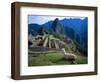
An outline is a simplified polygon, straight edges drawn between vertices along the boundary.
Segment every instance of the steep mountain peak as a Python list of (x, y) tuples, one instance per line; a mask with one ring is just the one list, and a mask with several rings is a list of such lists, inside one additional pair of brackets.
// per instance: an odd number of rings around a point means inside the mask
[(57, 18), (53, 21), (52, 26), (51, 28), (54, 30), (52, 31), (56, 31), (56, 28), (59, 23), (59, 19)]
[(52, 24), (52, 28), (51, 26), (52, 30), (52, 32), (57, 35), (63, 37), (65, 36), (65, 31), (63, 25), (63, 23), (62, 25), (60, 21), (57, 17)]
[(58, 22), (59, 20), (57, 17), (54, 21)]

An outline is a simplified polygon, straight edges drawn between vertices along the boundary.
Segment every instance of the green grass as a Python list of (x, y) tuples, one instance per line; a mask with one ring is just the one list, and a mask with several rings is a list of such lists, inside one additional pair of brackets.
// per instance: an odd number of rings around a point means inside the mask
[(87, 64), (88, 62), (87, 56), (85, 56), (81, 54), (82, 55), (77, 55), (77, 59), (74, 61), (78, 64)]
[(60, 60), (63, 59), (64, 56), (63, 55), (61, 52), (58, 52), (54, 53), (50, 53), (46, 54), (47, 60), (48, 58), (50, 62), (51, 61), (53, 63), (55, 63)]
[[(28, 59), (28, 66), (40, 66), (53, 65), (67, 65), (71, 64), (72, 61), (67, 60), (65, 59), (63, 54), (60, 52), (56, 52), (54, 53), (42, 54), (36, 57), (33, 57), (33, 56), (29, 54)], [(76, 64), (87, 64), (87, 57), (81, 54), (82, 55), (78, 54), (77, 55), (77, 59), (75, 61)]]
[(41, 55), (37, 57), (35, 57), (29, 56), (28, 59), (29, 57), (28, 61), (29, 59), (28, 65), (31, 66), (37, 66), (48, 65), (52, 65), (52, 63), (44, 56), (46, 55)]

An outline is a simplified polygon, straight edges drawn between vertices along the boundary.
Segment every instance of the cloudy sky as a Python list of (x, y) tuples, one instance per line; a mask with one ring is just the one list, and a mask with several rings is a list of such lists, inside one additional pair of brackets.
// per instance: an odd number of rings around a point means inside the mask
[(40, 25), (45, 23), (49, 21), (56, 20), (54, 19), (59, 18), (59, 20), (61, 20), (65, 18), (69, 19), (67, 18), (71, 19), (69, 18), (79, 18), (83, 20), (85, 17), (62, 17), (50, 16), (41, 16), (33, 15), (29, 15), (28, 18), (28, 24), (35, 23), (36, 24), (40, 24)]

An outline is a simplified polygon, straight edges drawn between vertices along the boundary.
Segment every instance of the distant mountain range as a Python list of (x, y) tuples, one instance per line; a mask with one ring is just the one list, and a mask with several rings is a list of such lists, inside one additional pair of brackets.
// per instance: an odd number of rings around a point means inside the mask
[(66, 38), (68, 37), (74, 41), (76, 41), (81, 47), (86, 48), (87, 48), (87, 42), (88, 38), (87, 40), (88, 36), (87, 38), (88, 30), (88, 19), (87, 17), (83, 19), (77, 18), (67, 18), (60, 20), (57, 18), (53, 21), (49, 21), (41, 25), (37, 24), (28, 24), (28, 34), (30, 34), (34, 36), (38, 35), (42, 35), (45, 31), (45, 33), (50, 33), (60, 37), (66, 37)]

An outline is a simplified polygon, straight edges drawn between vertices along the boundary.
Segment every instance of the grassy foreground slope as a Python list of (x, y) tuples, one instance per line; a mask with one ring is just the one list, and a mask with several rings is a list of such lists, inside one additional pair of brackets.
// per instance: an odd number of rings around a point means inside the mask
[[(31, 55), (29, 55), (28, 60), (29, 60), (28, 65), (31, 66), (40, 66), (53, 65), (67, 65), (71, 64), (71, 61), (65, 59), (64, 56), (61, 52), (56, 52), (54, 53), (42, 54), (36, 57), (34, 57)], [(75, 59), (76, 65), (79, 64), (87, 64), (87, 57), (83, 55), (78, 54), (77, 57), (76, 61)]]

